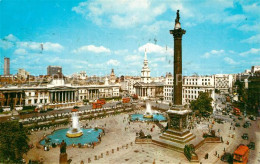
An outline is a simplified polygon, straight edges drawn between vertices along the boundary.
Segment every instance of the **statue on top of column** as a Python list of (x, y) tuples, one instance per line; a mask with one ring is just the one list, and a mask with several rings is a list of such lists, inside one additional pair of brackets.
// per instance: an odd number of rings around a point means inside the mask
[(179, 23), (180, 18), (179, 14), (179, 10), (178, 9), (176, 15), (177, 15), (175, 20), (175, 24), (178, 23)]

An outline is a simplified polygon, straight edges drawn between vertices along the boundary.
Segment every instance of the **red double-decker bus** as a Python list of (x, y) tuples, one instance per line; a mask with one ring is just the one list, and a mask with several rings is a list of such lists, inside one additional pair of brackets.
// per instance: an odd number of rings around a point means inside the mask
[(243, 145), (239, 145), (237, 149), (235, 150), (233, 158), (233, 164), (246, 164), (248, 161), (249, 152), (249, 148), (247, 146)]

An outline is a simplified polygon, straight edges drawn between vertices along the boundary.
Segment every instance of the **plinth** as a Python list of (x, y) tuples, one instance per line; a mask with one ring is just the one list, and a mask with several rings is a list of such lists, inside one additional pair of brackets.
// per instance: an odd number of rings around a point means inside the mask
[(172, 108), (167, 111), (168, 119), (168, 129), (156, 140), (157, 144), (163, 146), (163, 147), (167, 147), (180, 152), (183, 152), (184, 150), (185, 145), (190, 144), (192, 140), (196, 138), (196, 136), (191, 133), (187, 128), (187, 119), (188, 115), (191, 111), (191, 110), (181, 105), (174, 105)]
[(62, 164), (67, 164), (67, 153), (60, 153), (60, 158), (59, 163)]

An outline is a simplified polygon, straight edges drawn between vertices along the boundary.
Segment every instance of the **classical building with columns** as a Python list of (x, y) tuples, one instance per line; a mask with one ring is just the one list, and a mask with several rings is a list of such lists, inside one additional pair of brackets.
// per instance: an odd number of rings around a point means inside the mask
[(142, 99), (150, 98), (149, 99), (163, 98), (163, 90), (164, 84), (161, 82), (153, 82), (151, 81), (150, 70), (148, 66), (148, 63), (146, 49), (145, 51), (145, 55), (143, 64), (144, 64), (141, 71), (141, 82), (134, 83), (135, 93)]
[(25, 106), (36, 105), (43, 105), (47, 107), (64, 107), (69, 106), (80, 105), (85, 98), (91, 101), (94, 101), (99, 98), (108, 97), (110, 98), (119, 96), (119, 84), (111, 85), (107, 84), (103, 85), (77, 85), (65, 84), (64, 79), (54, 79), (51, 83), (46, 85), (30, 86), (14, 86), (4, 87), (0, 88), (0, 105), (5, 108), (13, 107), (13, 108)]

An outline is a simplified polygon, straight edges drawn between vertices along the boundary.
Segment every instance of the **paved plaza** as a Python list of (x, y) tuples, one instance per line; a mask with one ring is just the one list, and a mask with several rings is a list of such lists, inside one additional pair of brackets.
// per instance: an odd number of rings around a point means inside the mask
[[(129, 122), (128, 120), (129, 114), (120, 114), (113, 116), (109, 116), (105, 118), (88, 121), (82, 120), (80, 125), (86, 125), (87, 122), (89, 127), (94, 127), (96, 126), (104, 128), (106, 133), (102, 138), (102, 142), (93, 148), (80, 148), (69, 146), (67, 149), (68, 159), (72, 159), (71, 163), (79, 163), (82, 161), (87, 164), (90, 158), (91, 163), (152, 163), (155, 161), (155, 163), (189, 163), (186, 157), (181, 153), (154, 145), (150, 144), (134, 144), (136, 133), (142, 129), (145, 134), (150, 134), (154, 137), (158, 137), (161, 133), (159, 127), (155, 126), (151, 133), (151, 129), (155, 124), (151, 123), (137, 122)], [(256, 142), (256, 150), (252, 150), (250, 153), (249, 163), (256, 163), (259, 158), (258, 154), (260, 145), (256, 141), (260, 139), (259, 126), (259, 121), (252, 121), (252, 127), (246, 129), (242, 127), (236, 128), (233, 131), (233, 127), (230, 122), (226, 122), (223, 124), (214, 123), (213, 127), (217, 132), (218, 128), (220, 132), (215, 133), (223, 137), (224, 143), (207, 143), (200, 147), (196, 152), (198, 154), (200, 162), (205, 163), (223, 163), (218, 156), (215, 156), (215, 151), (221, 157), (224, 151), (232, 153), (240, 143), (246, 144), (250, 141)], [(26, 160), (41, 160), (45, 163), (59, 163), (59, 147), (51, 148), (49, 152), (35, 147), (29, 151), (25, 157)], [(199, 124), (195, 124), (197, 127), (190, 131), (195, 134), (198, 138), (202, 136), (203, 132), (208, 132), (208, 126), (213, 121), (203, 120)], [(42, 138), (44, 134), (50, 134), (53, 129), (49, 129), (51, 130), (34, 132), (30, 136), (30, 143), (35, 145)], [(249, 135), (249, 140), (242, 140), (241, 135), (246, 131)], [(209, 153), (209, 159), (204, 159), (205, 153)], [(235, 134), (235, 138), (228, 137), (233, 134)], [(143, 113), (144, 109), (137, 112)], [(58, 127), (61, 128), (68, 128), (68, 126), (64, 127)], [(225, 144), (228, 140), (229, 145)], [(167, 123), (161, 123), (165, 126)], [(241, 124), (244, 120), (240, 120)]]

